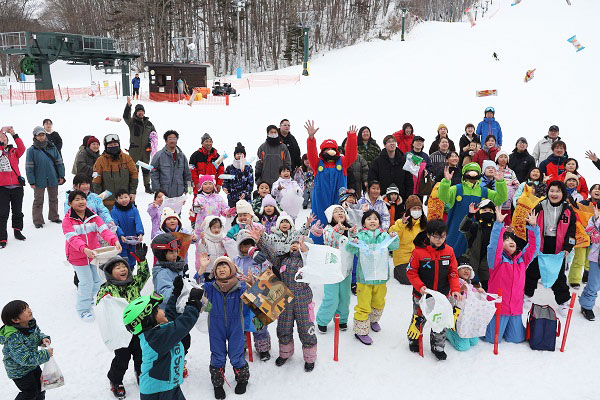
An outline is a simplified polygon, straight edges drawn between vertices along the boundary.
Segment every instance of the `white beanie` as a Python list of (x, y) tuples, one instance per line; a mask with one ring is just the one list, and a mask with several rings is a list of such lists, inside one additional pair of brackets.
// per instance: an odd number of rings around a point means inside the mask
[(346, 213), (346, 218), (348, 218), (346, 210), (342, 206), (335, 204), (336, 205), (332, 205), (327, 208), (324, 213), (327, 219), (327, 222), (330, 223), (332, 222), (333, 214), (336, 208), (341, 208), (345, 215)]
[(497, 169), (497, 166), (495, 162), (491, 160), (484, 160), (482, 164), (482, 172), (485, 173), (486, 168), (491, 167), (492, 167), (495, 169)]
[(281, 222), (285, 220), (288, 221), (291, 226), (290, 230), (293, 231), (295, 228), (294, 222), (292, 217), (288, 214), (284, 212), (282, 212), (277, 219), (276, 224), (276, 228), (279, 229), (279, 224), (280, 226)]
[(180, 218), (176, 212), (171, 208), (169, 207), (164, 207), (161, 214), (160, 224), (161, 230), (163, 227), (164, 223), (168, 218), (172, 218), (172, 217), (177, 219), (180, 228), (183, 226)]
[(457, 271), (458, 271), (463, 268), (468, 268), (470, 271), (469, 280), (470, 280), (474, 279), (475, 275), (474, 271), (471, 265), (467, 263), (463, 263), (458, 266)]
[(495, 162), (497, 163), (498, 160), (500, 156), (504, 155), (508, 157), (506, 158), (509, 158), (509, 154), (505, 151), (503, 150), (499, 150), (501, 151), (498, 151), (495, 157)]
[(252, 215), (254, 218), (255, 216), (254, 212), (251, 205), (251, 204), (247, 202), (248, 201), (242, 199), (242, 200), (237, 201), (236, 206), (236, 212), (238, 215), (243, 213), (247, 213)]

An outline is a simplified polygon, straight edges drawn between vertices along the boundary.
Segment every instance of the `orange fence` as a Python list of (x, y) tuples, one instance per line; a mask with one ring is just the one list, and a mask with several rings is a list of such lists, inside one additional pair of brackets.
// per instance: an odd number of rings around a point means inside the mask
[(48, 90), (26, 90), (28, 89), (17, 90), (10, 87), (8, 94), (0, 95), (0, 102), (9, 101), (11, 106), (15, 103), (21, 103), (25, 104), (32, 101), (36, 102), (43, 101), (69, 101), (72, 99), (76, 99), (100, 97), (110, 97), (119, 98), (120, 87), (116, 83), (111, 86), (104, 86), (98, 85), (82, 88), (62, 87), (58, 84), (56, 88)]
[(240, 79), (228, 79), (224, 78), (220, 80), (216, 79), (214, 80), (223, 83), (230, 83), (237, 90), (250, 89), (258, 87), (266, 87), (286, 85), (293, 85), (300, 82), (300, 75), (266, 75), (258, 74), (256, 75), (252, 74)]
[[(189, 103), (190, 95), (183, 95), (172, 93), (158, 93), (154, 92), (148, 93), (141, 93), (141, 99), (146, 100), (163, 102), (165, 101), (170, 102), (174, 102)], [(229, 99), (226, 98), (229, 96), (216, 96), (208, 95), (207, 97), (190, 103), (190, 105), (229, 105)]]

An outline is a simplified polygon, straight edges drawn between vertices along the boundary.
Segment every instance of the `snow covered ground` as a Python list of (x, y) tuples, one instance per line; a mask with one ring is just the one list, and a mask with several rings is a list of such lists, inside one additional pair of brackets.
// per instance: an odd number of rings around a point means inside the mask
[[(528, 137), (531, 149), (553, 123), (559, 125), (570, 154), (580, 160), (580, 171), (590, 184), (600, 182), (600, 174), (584, 156), (585, 149), (600, 151), (600, 142), (591, 125), (597, 112), (600, 83), (597, 74), (600, 39), (595, 17), (600, 11), (598, 0), (572, 0), (572, 7), (562, 0), (526, 0), (512, 8), (510, 0), (498, 0), (499, 11), (473, 28), (467, 23), (425, 23), (415, 28), (405, 41), (373, 41), (334, 51), (312, 59), (310, 76), (294, 86), (253, 89), (232, 100), (231, 106), (193, 106), (145, 102), (146, 113), (161, 133), (172, 128), (181, 133), (179, 145), (189, 157), (200, 145), (200, 135), (209, 131), (217, 149), (231, 154), (237, 141), (242, 141), (250, 156), (264, 140), (266, 126), (288, 117), (294, 134), (304, 149), (306, 134), (302, 126), (306, 119), (316, 120), (318, 141), (331, 137), (341, 142), (349, 125), (369, 125), (378, 142), (408, 121), (430, 143), (440, 122), (449, 126), (449, 136), (457, 142), (466, 123), (481, 121), (485, 106), (493, 105), (504, 132), (504, 148), (510, 152), (518, 136)], [(351, 330), (340, 334), (340, 362), (333, 362), (333, 334), (319, 335), (318, 361), (314, 373), (303, 372), (300, 341), (296, 340), (296, 356), (282, 368), (258, 361), (250, 365), (251, 377), (247, 398), (403, 398), (427, 397), (456, 399), (479, 396), (491, 399), (558, 398), (598, 399), (595, 383), (600, 365), (599, 322), (586, 322), (576, 308), (565, 353), (532, 352), (527, 344), (501, 344), (499, 356), (492, 355), (492, 346), (484, 342), (462, 355), (447, 345), (448, 361), (436, 362), (427, 347), (424, 360), (408, 351), (406, 332), (411, 314), (410, 289), (390, 280), (381, 333), (373, 334), (374, 344), (368, 348), (354, 339)], [(27, 188), (24, 202), (26, 243), (11, 240), (1, 254), (0, 306), (17, 297), (30, 303), (42, 331), (52, 336), (56, 359), (65, 374), (66, 386), (47, 393), (47, 399), (111, 399), (106, 375), (112, 355), (102, 344), (97, 326), (80, 322), (74, 311), (75, 292), (72, 269), (64, 264), (64, 242), (61, 227), (48, 222), (42, 230), (35, 230), (31, 221), (32, 191)], [(104, 121), (106, 116), (121, 116), (125, 100), (99, 98), (52, 104), (0, 106), (0, 125), (13, 125), (29, 147), (34, 126), (51, 117), (65, 142), (63, 152), (67, 172), (71, 167), (82, 136), (119, 133), (126, 148), (128, 131), (125, 124)], [(188, 364), (190, 375), (182, 386), (187, 398), (211, 398), (208, 336), (194, 330)], [(68, 79), (70, 84), (89, 85), (90, 76), (88, 68), (56, 65), (53, 69), (55, 84)], [(140, 193), (137, 201), (148, 232), (151, 225), (145, 209), (152, 196)], [(139, 399), (133, 373), (129, 371), (124, 381), (130, 399)], [(534, 301), (555, 306), (551, 290), (538, 289)], [(0, 384), (6, 387), (2, 399), (15, 397), (16, 387), (1, 373)], [(498, 89), (498, 97), (476, 98), (475, 90)], [(574, 34), (587, 49), (577, 53), (567, 39)], [(523, 83), (526, 70), (537, 68), (533, 81)], [(274, 359), (278, 353), (274, 324), (271, 329)], [(322, 287), (314, 286), (315, 302), (321, 304)], [(229, 366), (225, 377), (234, 385), (234, 374)], [(69, 184), (60, 187), (59, 197), (61, 204)], [(299, 73), (298, 66), (277, 73)], [(500, 62), (492, 58), (493, 51), (499, 54)], [(234, 397), (233, 390), (226, 387), (229, 397)], [(24, 173), (24, 156), (19, 167)]]

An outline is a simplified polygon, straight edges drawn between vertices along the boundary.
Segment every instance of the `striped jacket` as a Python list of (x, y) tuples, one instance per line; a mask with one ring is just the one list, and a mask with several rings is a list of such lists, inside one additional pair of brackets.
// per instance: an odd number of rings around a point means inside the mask
[(0, 330), (0, 345), (3, 345), (4, 365), (9, 379), (18, 379), (23, 377), (32, 371), (38, 366), (45, 363), (49, 360), (50, 356), (47, 349), (38, 350), (38, 346), (41, 346), (42, 340), (49, 337), (41, 332), (37, 325), (33, 333), (26, 335), (20, 332), (16, 327), (4, 325)]
[(86, 209), (83, 221), (71, 208), (66, 215), (62, 223), (63, 231), (66, 240), (65, 249), (68, 262), (75, 266), (81, 266), (88, 265), (91, 260), (87, 258), (83, 250), (87, 248), (94, 250), (95, 249), (101, 247), (98, 240), (98, 233), (107, 242), (111, 245), (115, 245), (118, 241), (117, 237), (113, 234), (101, 218), (89, 209)]

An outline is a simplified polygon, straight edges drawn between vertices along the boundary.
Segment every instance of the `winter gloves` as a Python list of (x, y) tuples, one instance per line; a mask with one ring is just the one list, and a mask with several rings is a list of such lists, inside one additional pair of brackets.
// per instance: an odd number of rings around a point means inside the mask
[(181, 294), (183, 287), (183, 280), (182, 276), (178, 275), (177, 275), (173, 281), (173, 290), (172, 295), (177, 297), (178, 299)]
[(203, 304), (202, 302), (202, 298), (204, 294), (204, 290), (202, 289), (196, 288), (192, 288), (190, 292), (188, 300), (186, 304), (187, 305), (191, 305), (197, 308), (199, 312), (202, 311)]
[(264, 263), (267, 259), (266, 255), (262, 252), (258, 251), (258, 247), (251, 247), (248, 252), (248, 254), (253, 260), (256, 264), (260, 264)]
[(415, 314), (413, 316), (412, 322), (408, 330), (408, 331), (407, 335), (410, 340), (418, 340), (421, 335), (421, 330), (425, 321), (425, 319), (423, 316), (419, 316)]
[(138, 263), (144, 262), (146, 259), (146, 255), (148, 251), (148, 246), (144, 243), (138, 243), (135, 248), (135, 252), (129, 252), (134, 256)]

